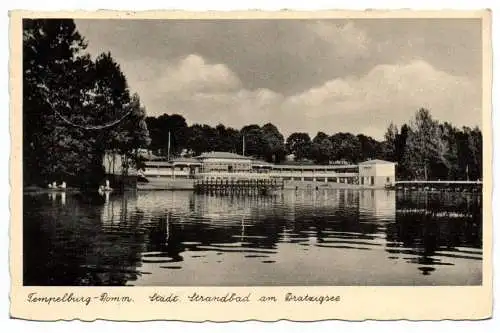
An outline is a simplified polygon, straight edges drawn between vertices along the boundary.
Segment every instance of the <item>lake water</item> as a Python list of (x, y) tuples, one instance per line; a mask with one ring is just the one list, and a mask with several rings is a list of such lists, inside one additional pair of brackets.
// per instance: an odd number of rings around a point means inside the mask
[(477, 285), (482, 283), (482, 215), (480, 195), (453, 193), (446, 194), (415, 192), (409, 193), (381, 190), (293, 190), (266, 197), (238, 197), (199, 195), (188, 191), (137, 192), (132, 194), (90, 197), (76, 194), (49, 193), (24, 195), (23, 248), (24, 285), (85, 285), (184, 286), (343, 285)]

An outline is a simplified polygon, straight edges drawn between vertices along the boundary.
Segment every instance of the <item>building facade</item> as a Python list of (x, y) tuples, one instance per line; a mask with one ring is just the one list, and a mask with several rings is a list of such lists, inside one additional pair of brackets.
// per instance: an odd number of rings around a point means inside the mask
[(393, 186), (395, 183), (395, 169), (396, 163), (382, 160), (376, 160), (371, 160), (359, 163), (359, 184), (362, 186), (372, 187), (376, 187)]
[[(329, 186), (330, 187), (368, 188), (382, 188), (394, 185), (395, 181), (395, 163), (381, 160), (373, 160), (351, 165), (307, 165), (288, 162), (288, 164), (273, 164), (246, 156), (225, 152), (208, 152), (193, 158), (176, 158), (169, 161), (164, 158), (150, 155), (145, 157), (145, 166), (143, 170), (135, 171), (139, 178), (138, 183), (138, 188), (151, 189), (171, 189), (178, 188), (187, 189), (191, 187), (195, 179), (205, 178), (211, 180), (264, 179), (275, 178), (284, 181), (285, 187), (292, 188)], [(110, 173), (118, 169), (116, 161), (113, 166), (109, 157), (105, 162), (106, 171)]]
[(200, 161), (202, 165), (202, 172), (252, 172), (252, 158), (228, 152), (207, 152), (209, 153), (204, 153), (195, 158)]

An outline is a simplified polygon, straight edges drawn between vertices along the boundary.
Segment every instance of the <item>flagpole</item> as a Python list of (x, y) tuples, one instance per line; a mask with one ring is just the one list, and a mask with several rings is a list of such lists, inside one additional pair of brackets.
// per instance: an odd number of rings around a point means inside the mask
[(171, 134), (169, 130), (168, 135), (168, 147), (167, 160), (170, 161), (170, 144)]
[(242, 155), (245, 156), (245, 136), (243, 135), (242, 141), (243, 139), (243, 144)]

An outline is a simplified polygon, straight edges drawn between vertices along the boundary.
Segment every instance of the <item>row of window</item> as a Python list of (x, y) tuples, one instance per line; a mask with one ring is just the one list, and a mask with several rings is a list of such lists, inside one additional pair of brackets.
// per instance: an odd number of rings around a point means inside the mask
[[(357, 178), (345, 177), (326, 177), (326, 182), (331, 183), (341, 183), (352, 184), (357, 183)], [(325, 180), (325, 178), (303, 177), (283, 177), (283, 180), (288, 181), (310, 181), (325, 182)], [(193, 178), (193, 176), (187, 175), (178, 175), (172, 176), (174, 175), (165, 174), (167, 175), (159, 175), (153, 176), (157, 178), (178, 179), (188, 179)], [(374, 177), (360, 177), (360, 185), (374, 185)], [(390, 183), (390, 177), (386, 177), (386, 183)]]
[[(310, 181), (325, 182), (325, 180), (325, 178), (302, 177), (283, 177), (283, 180), (288, 181)], [(356, 178), (352, 178), (330, 177), (326, 179), (326, 181), (332, 183), (344, 183), (353, 184), (356, 182)]]
[[(193, 178), (192, 176), (188, 175), (174, 175), (176, 176), (170, 175), (156, 175), (152, 177), (154, 178), (158, 178), (177, 179), (188, 179)], [(148, 176), (148, 178), (152, 178), (150, 177)]]
[(230, 167), (239, 168), (247, 168), (251, 166), (250, 163), (208, 163), (208, 162), (203, 164), (205, 168), (206, 167), (219, 167), (226, 168)]
[(211, 166), (205, 166), (204, 165), (203, 170), (223, 170), (227, 171), (236, 170), (252, 170), (247, 166), (236, 166), (238, 167), (230, 166), (215, 166), (209, 165)]
[(165, 165), (161, 165), (159, 166), (147, 166), (146, 169), (148, 171), (152, 171), (160, 169), (167, 169), (171, 170), (174, 169), (174, 171), (182, 171), (193, 170), (198, 171), (199, 169), (198, 167), (194, 168), (186, 167), (174, 167)]
[[(253, 169), (247, 164), (233, 164), (229, 165), (225, 164), (212, 164), (204, 165), (203, 169), (206, 171), (221, 171), (252, 170), (258, 172), (264, 172), (287, 173), (293, 172), (296, 173), (313, 173), (336, 172), (340, 172), (345, 173), (350, 172), (354, 173), (358, 170), (343, 170), (339, 171), (335, 170), (315, 169), (314, 170), (292, 169), (281, 169), (277, 168), (269, 169)], [(147, 168), (152, 170), (157, 169), (170, 169), (174, 168), (170, 165), (159, 165), (155, 166), (147, 166)], [(175, 169), (176, 170), (182, 171), (191, 169), (190, 167), (176, 166)], [(198, 171), (201, 167), (193, 167), (192, 169)]]
[[(375, 183), (375, 178), (374, 176), (371, 176), (367, 177), (360, 177), (360, 182), (363, 186), (365, 184), (370, 185), (374, 185)], [(387, 185), (388, 184), (391, 183), (391, 177), (386, 177), (385, 181)]]

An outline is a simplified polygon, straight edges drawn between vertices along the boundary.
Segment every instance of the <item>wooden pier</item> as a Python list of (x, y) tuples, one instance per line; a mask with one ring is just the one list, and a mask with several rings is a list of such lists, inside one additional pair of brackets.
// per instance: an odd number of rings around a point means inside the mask
[(393, 187), (397, 190), (402, 190), (407, 191), (411, 190), (418, 191), (453, 192), (482, 192), (482, 181), (443, 181), (439, 180), (435, 181), (423, 181), (415, 180), (413, 181), (397, 181)]
[(248, 195), (252, 196), (263, 195), (271, 195), (284, 188), (284, 181), (276, 178), (256, 179), (241, 179), (217, 178), (213, 179), (207, 178), (196, 179), (194, 185), (194, 189), (196, 193), (205, 193), (225, 195)]

